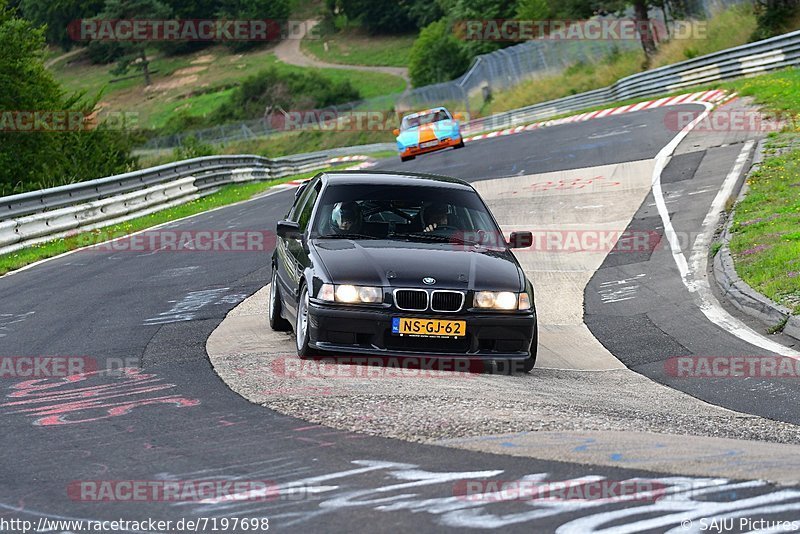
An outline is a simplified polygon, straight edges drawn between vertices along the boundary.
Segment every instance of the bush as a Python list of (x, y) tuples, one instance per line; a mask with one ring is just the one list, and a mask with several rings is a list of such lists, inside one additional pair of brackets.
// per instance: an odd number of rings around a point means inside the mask
[(317, 109), (360, 99), (360, 94), (348, 81), (334, 82), (313, 71), (302, 73), (297, 72), (281, 73), (274, 66), (248, 78), (232, 93), (229, 100), (212, 113), (209, 120), (212, 125), (222, 122), (258, 118), (279, 107), (285, 110), (298, 109)]
[(183, 160), (213, 155), (215, 152), (212, 146), (201, 142), (194, 136), (190, 136), (182, 140), (182, 145), (178, 147), (174, 150), (174, 155), (177, 160)]
[(462, 44), (450, 30), (449, 25), (444, 19), (431, 24), (424, 28), (415, 42), (410, 53), (409, 64), (409, 75), (414, 86), (420, 86), (452, 80), (465, 72), (469, 66), (469, 58)]

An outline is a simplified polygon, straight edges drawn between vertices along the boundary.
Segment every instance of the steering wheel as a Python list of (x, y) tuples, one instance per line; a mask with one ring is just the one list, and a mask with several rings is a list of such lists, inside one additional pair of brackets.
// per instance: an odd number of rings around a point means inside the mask
[(455, 232), (459, 229), (455, 227), (450, 225), (437, 225), (436, 227), (428, 231), (425, 230), (427, 229), (423, 229), (423, 233), (437, 233), (441, 231), (448, 231)]

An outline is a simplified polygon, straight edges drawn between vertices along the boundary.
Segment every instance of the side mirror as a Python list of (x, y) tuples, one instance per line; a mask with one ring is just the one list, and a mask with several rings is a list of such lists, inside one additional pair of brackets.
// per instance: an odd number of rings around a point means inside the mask
[(515, 249), (523, 248), (527, 248), (531, 247), (533, 243), (533, 239), (532, 232), (528, 231), (524, 231), (520, 232), (511, 232), (509, 239), (509, 247)]
[(393, 130), (393, 134), (395, 137), (399, 136), (400, 132), (400, 129), (396, 128)]
[(301, 237), (301, 233), (299, 223), (287, 220), (283, 220), (278, 222), (277, 227), (277, 235), (282, 238), (289, 239), (298, 239)]

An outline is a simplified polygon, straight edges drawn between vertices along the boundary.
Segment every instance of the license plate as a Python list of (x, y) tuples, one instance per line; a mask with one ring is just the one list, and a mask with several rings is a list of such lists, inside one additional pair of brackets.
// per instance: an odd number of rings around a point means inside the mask
[(422, 148), (426, 148), (434, 146), (438, 144), (440, 142), (437, 140), (432, 140), (434, 141), (425, 142), (420, 144), (421, 149)]
[(466, 332), (466, 321), (458, 321), (431, 319), (393, 318), (392, 323), (392, 334), (426, 337), (464, 337)]

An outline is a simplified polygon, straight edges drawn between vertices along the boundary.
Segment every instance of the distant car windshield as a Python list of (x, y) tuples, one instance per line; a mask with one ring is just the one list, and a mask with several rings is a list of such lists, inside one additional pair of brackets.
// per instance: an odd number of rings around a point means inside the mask
[(447, 111), (443, 110), (439, 110), (432, 113), (404, 117), (402, 122), (401, 129), (403, 130), (416, 127), (423, 125), (445, 120), (450, 120), (451, 118)]
[(334, 185), (326, 188), (320, 201), (311, 226), (310, 238), (382, 239), (479, 243), (488, 246), (505, 246), (501, 232), (479, 196), (473, 191), (430, 186), (365, 184), (361, 185)]

